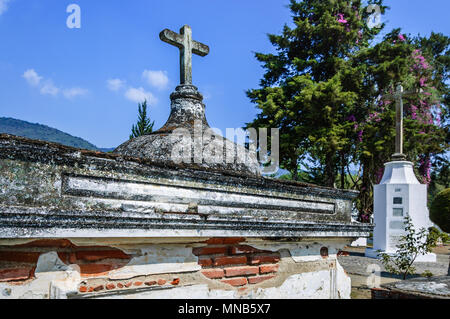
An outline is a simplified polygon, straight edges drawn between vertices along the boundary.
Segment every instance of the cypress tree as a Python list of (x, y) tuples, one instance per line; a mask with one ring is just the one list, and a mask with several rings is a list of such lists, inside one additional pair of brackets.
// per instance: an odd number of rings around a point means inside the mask
[(132, 134), (130, 135), (130, 139), (149, 134), (153, 131), (154, 124), (147, 115), (147, 102), (146, 100), (141, 104), (140, 102), (138, 105), (138, 120), (136, 124), (132, 126)]

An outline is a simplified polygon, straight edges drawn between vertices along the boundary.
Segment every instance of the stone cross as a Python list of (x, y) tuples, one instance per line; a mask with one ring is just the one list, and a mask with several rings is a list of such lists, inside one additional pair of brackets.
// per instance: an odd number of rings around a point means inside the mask
[(192, 53), (202, 56), (206, 56), (209, 52), (209, 47), (206, 45), (196, 41), (192, 40), (192, 31), (189, 25), (184, 25), (180, 30), (180, 35), (168, 29), (163, 30), (160, 34), (160, 39), (165, 42), (175, 46), (180, 49), (180, 84), (185, 84), (189, 85), (192, 84)]
[(395, 150), (395, 154), (392, 155), (393, 160), (406, 160), (406, 156), (403, 153), (403, 96), (409, 96), (419, 93), (414, 91), (405, 92), (402, 85), (399, 83), (396, 88), (396, 91), (392, 94), (388, 95), (384, 95), (385, 98), (393, 98), (396, 102), (396, 127)]

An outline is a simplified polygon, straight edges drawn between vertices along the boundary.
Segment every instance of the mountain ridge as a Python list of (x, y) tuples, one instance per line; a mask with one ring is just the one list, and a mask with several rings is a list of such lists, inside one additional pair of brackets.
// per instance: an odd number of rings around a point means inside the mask
[(79, 137), (74, 136), (60, 130), (42, 124), (29, 122), (9, 117), (0, 117), (0, 133), (4, 133), (23, 137), (57, 143), (77, 148), (97, 151), (108, 152), (113, 150), (115, 148), (100, 148), (93, 144)]

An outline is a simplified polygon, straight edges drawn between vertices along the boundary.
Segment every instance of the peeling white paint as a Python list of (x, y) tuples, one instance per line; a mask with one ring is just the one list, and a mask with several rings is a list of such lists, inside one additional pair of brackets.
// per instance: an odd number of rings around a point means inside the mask
[(142, 256), (134, 257), (127, 265), (120, 269), (111, 272), (108, 276), (112, 280), (126, 279), (144, 275), (160, 274), (167, 273), (175, 273), (194, 272), (199, 270), (202, 268), (198, 264), (198, 258), (192, 254), (192, 248), (188, 247), (176, 246), (166, 245), (168, 246), (159, 245), (155, 245), (148, 248), (142, 248), (141, 251)]

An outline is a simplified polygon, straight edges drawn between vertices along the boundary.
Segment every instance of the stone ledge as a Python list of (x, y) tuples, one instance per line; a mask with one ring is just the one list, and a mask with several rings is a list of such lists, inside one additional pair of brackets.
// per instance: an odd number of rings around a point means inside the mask
[(422, 278), (416, 278), (382, 285), (381, 288), (376, 288), (372, 289), (372, 299), (450, 299), (450, 276), (438, 276), (440, 277)]
[(105, 170), (118, 171), (142, 175), (144, 177), (151, 175), (161, 177), (170, 176), (177, 179), (188, 179), (210, 184), (233, 185), (243, 185), (250, 188), (263, 188), (275, 191), (285, 191), (297, 194), (316, 194), (332, 198), (353, 199), (359, 195), (357, 191), (334, 189), (301, 182), (281, 180), (263, 177), (256, 177), (238, 172), (232, 172), (213, 169), (205, 172), (202, 168), (188, 167), (181, 164), (162, 162), (110, 153), (105, 153), (74, 148), (55, 143), (25, 138), (6, 134), (0, 134), (0, 159), (15, 160), (20, 161), (41, 163), (55, 165), (64, 165), (69, 167), (80, 166), (96, 166), (98, 170)]
[(255, 237), (277, 238), (282, 237), (311, 237), (315, 238), (328, 237), (368, 237), (372, 229), (372, 225), (349, 223), (321, 223), (276, 219), (217, 216), (213, 216), (206, 218), (193, 214), (179, 214), (139, 213), (103, 211), (96, 212), (54, 210), (46, 208), (11, 207), (0, 206), (0, 238), (67, 238), (88, 237), (92, 238), (119, 237)]

